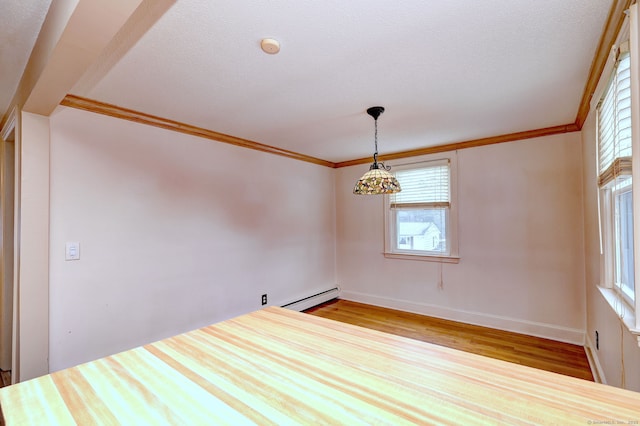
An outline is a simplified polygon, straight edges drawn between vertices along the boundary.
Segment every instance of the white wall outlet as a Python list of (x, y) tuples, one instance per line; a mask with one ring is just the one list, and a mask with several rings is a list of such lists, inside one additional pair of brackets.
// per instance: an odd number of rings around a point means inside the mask
[(80, 249), (79, 242), (67, 242), (65, 245), (65, 260), (69, 261), (70, 260), (79, 260), (80, 258)]

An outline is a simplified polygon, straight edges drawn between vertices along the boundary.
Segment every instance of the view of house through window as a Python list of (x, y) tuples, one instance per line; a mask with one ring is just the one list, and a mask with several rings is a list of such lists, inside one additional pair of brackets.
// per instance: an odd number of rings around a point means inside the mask
[(396, 240), (396, 248), (402, 250), (408, 250), (429, 251), (441, 253), (447, 253), (448, 251), (446, 240), (447, 220), (447, 211), (444, 207), (435, 209), (410, 209), (400, 210), (396, 212), (396, 227), (397, 231)]

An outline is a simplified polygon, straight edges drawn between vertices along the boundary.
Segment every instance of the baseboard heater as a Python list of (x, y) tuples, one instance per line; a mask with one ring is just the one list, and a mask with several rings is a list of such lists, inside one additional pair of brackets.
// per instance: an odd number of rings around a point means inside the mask
[(339, 297), (339, 289), (340, 288), (336, 287), (310, 296), (282, 305), (281, 307), (297, 311), (302, 311), (335, 298)]

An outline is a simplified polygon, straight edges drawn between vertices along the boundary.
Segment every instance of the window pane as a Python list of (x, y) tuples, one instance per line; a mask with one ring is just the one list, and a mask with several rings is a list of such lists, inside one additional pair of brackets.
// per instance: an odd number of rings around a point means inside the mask
[(616, 216), (615, 233), (617, 250), (615, 254), (616, 270), (616, 281), (624, 292), (632, 299), (634, 298), (634, 268), (633, 261), (634, 257), (633, 246), (633, 218), (632, 193), (630, 189), (615, 193), (615, 212)]
[(396, 209), (396, 250), (403, 251), (411, 251), (434, 252), (438, 254), (449, 254), (449, 249), (446, 244), (447, 236), (448, 209), (444, 208), (436, 208), (434, 209)]

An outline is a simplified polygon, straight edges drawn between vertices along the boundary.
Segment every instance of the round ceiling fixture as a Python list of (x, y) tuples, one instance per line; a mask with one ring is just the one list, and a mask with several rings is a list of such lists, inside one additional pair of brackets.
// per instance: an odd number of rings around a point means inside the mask
[(277, 40), (270, 38), (265, 38), (261, 40), (261, 44), (260, 44), (263, 51), (268, 54), (277, 54), (280, 50), (280, 44)]

